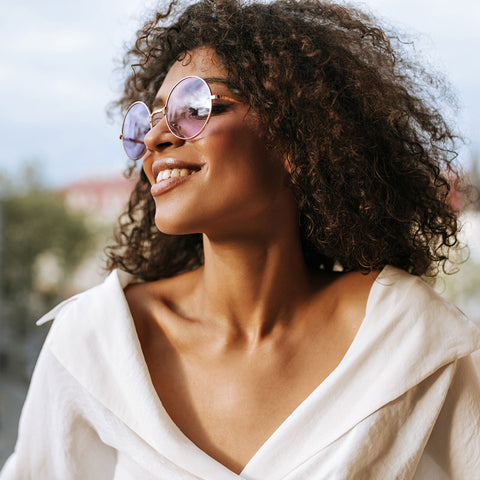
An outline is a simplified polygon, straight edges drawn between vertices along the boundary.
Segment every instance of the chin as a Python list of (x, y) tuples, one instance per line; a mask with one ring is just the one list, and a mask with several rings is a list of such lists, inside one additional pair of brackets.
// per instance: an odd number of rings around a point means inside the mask
[(155, 215), (155, 224), (159, 231), (165, 234), (170, 235), (186, 235), (195, 233), (199, 233), (192, 228), (192, 225), (188, 225), (183, 222), (179, 222), (178, 219), (167, 218), (163, 216)]

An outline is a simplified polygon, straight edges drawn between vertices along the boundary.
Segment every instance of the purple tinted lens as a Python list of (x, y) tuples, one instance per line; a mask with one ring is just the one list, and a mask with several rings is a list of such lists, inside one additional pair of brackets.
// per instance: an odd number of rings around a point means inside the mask
[(148, 109), (145, 104), (139, 102), (133, 104), (126, 113), (124, 120), (122, 131), (122, 138), (125, 151), (130, 158), (135, 160), (141, 158), (146, 151), (146, 147), (144, 143), (145, 136), (150, 129), (150, 114)]
[(172, 90), (167, 101), (166, 116), (167, 123), (172, 133), (180, 138), (186, 139), (191, 138), (197, 135), (202, 131), (209, 119), (211, 110), (211, 92), (204, 80), (194, 77), (187, 77), (179, 82)]

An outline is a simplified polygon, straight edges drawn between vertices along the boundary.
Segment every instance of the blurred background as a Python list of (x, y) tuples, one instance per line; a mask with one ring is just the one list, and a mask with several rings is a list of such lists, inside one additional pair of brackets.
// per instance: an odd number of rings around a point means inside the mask
[[(2, 97), (0, 115), (0, 467), (14, 447), (19, 414), (38, 353), (49, 327), (35, 327), (35, 320), (61, 300), (100, 282), (105, 275), (103, 249), (111, 236), (114, 223), (126, 202), (132, 184), (121, 176), (126, 160), (118, 136), (122, 119), (108, 120), (106, 113), (107, 104), (118, 96), (123, 74), (118, 68), (125, 44), (129, 45), (144, 16), (157, 2), (136, 0), (86, 0), (79, 2), (64, 0), (17, 0), (0, 4), (0, 90)], [(480, 3), (475, 0), (369, 0), (353, 3), (371, 11), (386, 24), (406, 34), (405, 40), (414, 40), (416, 52), (431, 69), (444, 72), (454, 87), (460, 109), (454, 121), (469, 140), (460, 152), (460, 162), (473, 183), (480, 187), (480, 62), (478, 58), (480, 47)], [(456, 275), (440, 278), (435, 288), (480, 323), (480, 214), (478, 203), (463, 213), (463, 239), (470, 245), (470, 256)]]

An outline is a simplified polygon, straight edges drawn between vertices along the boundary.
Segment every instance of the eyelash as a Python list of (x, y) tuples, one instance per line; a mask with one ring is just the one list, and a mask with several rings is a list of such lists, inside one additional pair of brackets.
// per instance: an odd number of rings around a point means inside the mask
[(232, 105), (232, 104), (227, 103), (213, 102), (212, 109), (212, 115), (215, 115), (224, 113), (228, 111)]

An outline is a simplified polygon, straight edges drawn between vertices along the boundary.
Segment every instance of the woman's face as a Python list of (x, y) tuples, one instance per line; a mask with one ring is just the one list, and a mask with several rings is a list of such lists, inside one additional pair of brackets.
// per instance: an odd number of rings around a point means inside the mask
[[(245, 103), (236, 103), (225, 100), (219, 100), (220, 105), (214, 109), (207, 125), (200, 135), (190, 140), (183, 140), (176, 137), (169, 131), (163, 118), (144, 138), (147, 149), (143, 162), (143, 168), (151, 184), (156, 207), (155, 223), (163, 233), (174, 234), (203, 233), (213, 237), (247, 234), (256, 230), (267, 228), (270, 222), (280, 222), (285, 215), (295, 211), (293, 196), (288, 186), (287, 174), (280, 159), (274, 157), (271, 151), (266, 147), (255, 115)], [(205, 47), (193, 50), (184, 61), (178, 61), (172, 66), (156, 96), (156, 104), (161, 99), (166, 99), (172, 87), (184, 77), (194, 75), (206, 79), (213, 93), (243, 100), (234, 92), (230, 91), (224, 83), (210, 79), (226, 79), (226, 71), (212, 49)], [(161, 180), (162, 171), (178, 168), (182, 178)]]

